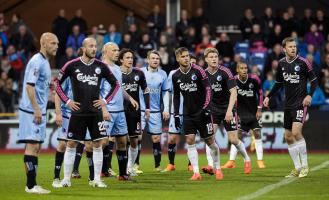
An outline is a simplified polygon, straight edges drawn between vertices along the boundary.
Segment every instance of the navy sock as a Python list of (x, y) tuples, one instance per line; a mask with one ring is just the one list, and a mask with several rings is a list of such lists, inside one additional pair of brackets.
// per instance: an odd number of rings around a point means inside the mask
[(174, 165), (176, 150), (176, 144), (169, 144), (168, 147), (168, 153), (169, 163), (173, 165)]
[(138, 166), (140, 164), (140, 160), (141, 146), (141, 141), (138, 141), (138, 147), (137, 145), (138, 151), (138, 152), (135, 162)]
[(36, 177), (38, 164), (38, 157), (29, 155), (24, 155), (24, 161), (26, 172), (27, 179), (26, 186), (30, 189), (37, 185), (36, 181)]
[(54, 178), (55, 179), (60, 179), (60, 173), (64, 157), (64, 152), (62, 152), (56, 151), (55, 160)]
[(108, 166), (108, 167), (112, 169), (112, 164), (111, 166), (113, 152), (114, 146), (115, 143), (113, 141), (109, 141), (108, 149), (109, 151)]
[(76, 149), (76, 154), (74, 164), (73, 171), (79, 171), (79, 167), (80, 163), (84, 148), (85, 145), (81, 143), (78, 143)]
[(109, 166), (109, 155), (110, 151), (109, 149), (109, 145), (106, 145), (103, 150), (103, 160), (102, 169), (102, 173), (104, 173), (104, 174), (108, 172)]
[(120, 176), (127, 175), (126, 171), (127, 169), (127, 151), (125, 150), (117, 150), (116, 152), (118, 161), (119, 169), (119, 174)]
[(159, 167), (160, 166), (161, 158), (161, 146), (160, 142), (156, 142), (158, 143), (153, 143), (153, 152), (155, 164), (155, 168)]
[(86, 154), (87, 160), (89, 171), (89, 180), (94, 180), (94, 169), (93, 156), (93, 152), (88, 152), (87, 150)]

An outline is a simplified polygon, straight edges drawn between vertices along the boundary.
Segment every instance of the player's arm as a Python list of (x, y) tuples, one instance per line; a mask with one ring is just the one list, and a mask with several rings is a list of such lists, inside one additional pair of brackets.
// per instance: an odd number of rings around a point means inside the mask
[(263, 105), (266, 107), (268, 107), (269, 102), (270, 98), (276, 94), (281, 88), (283, 85), (283, 74), (281, 69), (280, 62), (278, 68), (278, 69), (276, 73), (276, 80), (274, 85), (270, 92), (268, 93), (263, 102)]
[(102, 77), (105, 78), (108, 83), (110, 83), (111, 87), (111, 88), (107, 94), (106, 94), (104, 99), (100, 99), (96, 100), (93, 101), (93, 106), (99, 109), (103, 107), (111, 101), (119, 89), (120, 88), (120, 84), (119, 83), (113, 74), (108, 67), (104, 66), (103, 65), (102, 72)]
[(173, 105), (174, 110), (173, 110), (175, 122), (175, 125), (176, 129), (179, 129), (181, 125), (180, 120), (179, 114), (180, 100), (180, 91), (179, 86), (176, 80), (172, 77), (173, 100)]
[(227, 71), (227, 73), (225, 70), (226, 74), (224, 72), (224, 77), (230, 93), (229, 104), (226, 112), (225, 119), (228, 123), (233, 120), (233, 109), (237, 101), (237, 93), (236, 82), (234, 76), (230, 73), (232, 72)]
[(61, 84), (69, 77), (70, 73), (70, 68), (69, 63), (66, 63), (61, 69), (58, 76), (55, 80), (56, 92), (58, 96), (71, 110), (75, 111), (79, 110), (79, 107), (80, 103), (78, 102), (76, 102), (68, 98), (64, 92), (64, 91)]
[(32, 83), (27, 83), (26, 88), (27, 94), (30, 101), (34, 110), (34, 119), (35, 123), (39, 124), (40, 122), (41, 124), (42, 115), (39, 105), (37, 104), (35, 92), (35, 85), (31, 84)]
[(211, 88), (208, 77), (203, 69), (200, 68), (199, 73), (199, 74), (201, 77), (201, 83), (203, 90), (206, 93), (204, 94), (199, 94), (205, 96), (205, 102), (204, 100), (203, 105), (202, 109), (207, 112), (210, 112), (210, 105), (212, 92), (211, 94)]
[(61, 126), (62, 122), (62, 118), (61, 105), (61, 100), (57, 94), (56, 92), (55, 95), (55, 108), (56, 120), (55, 120), (57, 125), (60, 126)]
[(150, 91), (148, 87), (147, 88), (147, 84), (145, 76), (143, 72), (141, 70), (140, 72), (140, 86), (143, 92), (143, 94), (145, 105), (145, 118), (148, 119), (149, 119), (150, 115)]
[(26, 89), (28, 97), (32, 105), (34, 112), (34, 120), (37, 124), (41, 123), (42, 115), (41, 110), (37, 102), (36, 98), (35, 89), (35, 85), (39, 77), (40, 71), (38, 63), (33, 63), (33, 61), (30, 61), (32, 66), (29, 70), (27, 75), (26, 76), (27, 80)]
[(137, 101), (132, 98), (124, 89), (123, 92), (123, 96), (125, 100), (129, 101), (136, 110), (136, 112), (139, 108), (139, 105)]
[[(166, 77), (163, 83), (162, 84), (162, 93), (164, 109), (163, 114), (163, 118), (164, 120), (168, 120), (170, 118), (169, 107), (170, 102), (168, 101), (170, 101), (169, 88), (171, 86), (169, 86), (167, 77)], [(164, 75), (167, 76), (166, 74)]]
[(303, 106), (310, 106), (312, 101), (312, 97), (315, 91), (318, 86), (318, 81), (313, 69), (312, 64), (305, 60), (305, 61), (307, 68), (306, 67), (307, 71), (306, 74), (308, 81), (309, 79), (310, 85), (310, 90), (308, 94), (304, 99), (303, 102)]
[(258, 76), (255, 75), (253, 78), (255, 79), (256, 85), (255, 83), (255, 88), (258, 98), (259, 103), (258, 104), (256, 115), (257, 120), (259, 120), (261, 118), (262, 114), (263, 97), (263, 92), (261, 86), (261, 82)]

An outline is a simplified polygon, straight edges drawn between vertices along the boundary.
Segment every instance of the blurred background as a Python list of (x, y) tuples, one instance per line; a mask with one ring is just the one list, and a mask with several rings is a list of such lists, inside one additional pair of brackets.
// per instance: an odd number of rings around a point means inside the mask
[[(43, 32), (50, 31), (58, 36), (60, 44), (57, 56), (51, 60), (53, 78), (57, 75), (59, 69), (69, 60), (77, 56), (77, 50), (86, 36), (94, 37), (98, 43), (98, 52), (96, 56), (100, 57), (102, 45), (109, 41), (117, 43), (120, 48), (130, 48), (136, 52), (135, 67), (144, 67), (147, 50), (156, 49), (161, 53), (162, 69), (168, 73), (173, 69), (177, 68), (174, 55), (174, 49), (181, 46), (187, 47), (192, 55), (196, 56), (198, 65), (206, 67), (202, 55), (205, 48), (214, 47), (220, 52), (220, 63), (236, 74), (235, 70), (237, 62), (246, 62), (251, 73), (258, 75), (262, 81), (262, 87), (265, 94), (272, 88), (279, 59), (283, 57), (281, 42), (285, 37), (292, 36), (297, 42), (300, 55), (312, 63), (319, 80), (319, 86), (314, 94), (308, 120), (304, 128), (304, 133), (309, 149), (316, 151), (329, 151), (329, 145), (329, 2), (325, 0), (252, 0), (231, 0), (227, 1), (209, 0), (68, 0), (0, 0), (0, 152), (20, 150), (24, 148), (24, 144), (16, 144), (18, 126), (17, 113), (25, 67), (30, 57), (39, 50), (39, 37)], [(264, 148), (270, 151), (281, 151), (287, 147), (283, 137), (283, 108), (284, 94), (282, 90), (270, 101), (270, 110), (264, 110), (263, 117), (263, 136)], [(57, 134), (60, 130), (55, 125), (54, 102), (53, 88), (51, 86), (48, 107), (47, 139), (43, 145), (43, 149), (53, 149), (57, 144)], [(224, 129), (216, 134), (217, 141), (222, 149), (227, 149), (227, 136)], [(250, 144), (250, 138), (246, 133), (244, 140), (247, 146)], [(148, 148), (151, 144), (147, 138), (143, 147)], [(167, 134), (163, 134), (162, 143), (166, 144)], [(203, 149), (204, 143), (200, 141), (197, 146)], [(185, 144), (183, 140), (178, 147), (183, 149)], [(168, 128), (164, 127), (164, 133)]]

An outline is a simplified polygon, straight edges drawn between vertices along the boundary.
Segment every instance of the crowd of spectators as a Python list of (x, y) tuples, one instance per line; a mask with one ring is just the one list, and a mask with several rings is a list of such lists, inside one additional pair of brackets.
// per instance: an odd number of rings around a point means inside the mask
[[(246, 9), (238, 25), (241, 32), (241, 40), (231, 42), (230, 33), (224, 32), (217, 33), (205, 15), (202, 8), (196, 9), (195, 13), (190, 13), (186, 10), (182, 9), (180, 19), (174, 27), (166, 26), (166, 19), (159, 8), (156, 4), (144, 24), (135, 14), (133, 10), (128, 10), (121, 24), (110, 23), (108, 26), (98, 25), (89, 26), (82, 14), (82, 10), (78, 9), (72, 19), (68, 20), (64, 9), (59, 10), (58, 16), (52, 21), (52, 31), (59, 37), (59, 49), (53, 67), (59, 69), (68, 61), (78, 56), (78, 50), (81, 46), (84, 38), (89, 37), (95, 38), (97, 42), (97, 57), (101, 57), (101, 50), (104, 43), (113, 42), (118, 44), (120, 48), (129, 48), (136, 52), (136, 67), (142, 67), (146, 65), (146, 57), (148, 50), (157, 49), (160, 53), (163, 69), (168, 73), (177, 66), (174, 55), (174, 49), (179, 46), (186, 46), (191, 53), (196, 56), (200, 66), (206, 67), (202, 56), (205, 49), (209, 47), (214, 47), (220, 52), (220, 64), (229, 68), (233, 74), (237, 74), (235, 68), (237, 63), (242, 61), (248, 63), (250, 72), (256, 74), (261, 77), (263, 90), (265, 94), (270, 90), (274, 83), (276, 70), (279, 60), (284, 57), (281, 44), (284, 37), (291, 36), (295, 38), (299, 49), (299, 54), (312, 63), (319, 80), (319, 87), (316, 91), (312, 104), (316, 106), (328, 104), (329, 90), (329, 21), (322, 10), (305, 9), (304, 16), (296, 16), (294, 8), (289, 7), (276, 16), (270, 7), (265, 8), (263, 16), (254, 16), (252, 9)], [(0, 56), (1, 60), (0, 95), (0, 112), (13, 112), (18, 102), (23, 72), (27, 61), (36, 50), (34, 45), (37, 41), (32, 31), (24, 22), (18, 14), (13, 14), (11, 22), (7, 24), (4, 15), (0, 12)], [(271, 103), (271, 108), (280, 108), (284, 97), (282, 92), (275, 97)]]

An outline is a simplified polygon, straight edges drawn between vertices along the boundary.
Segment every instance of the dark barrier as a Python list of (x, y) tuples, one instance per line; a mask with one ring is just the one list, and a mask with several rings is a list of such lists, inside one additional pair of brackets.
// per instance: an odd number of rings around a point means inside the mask
[[(329, 150), (329, 113), (324, 111), (310, 111), (309, 116), (303, 130), (304, 135), (306, 139), (309, 150)], [(284, 116), (282, 111), (272, 112), (263, 112), (262, 121), (263, 125), (262, 134), (264, 149), (269, 150), (282, 150), (287, 149), (287, 145), (284, 140), (284, 130), (282, 126)], [(0, 150), (13, 150), (24, 149), (24, 144), (17, 144), (16, 142), (18, 134), (18, 120), (0, 120)], [(47, 115), (47, 120), (48, 122), (46, 132), (46, 137), (45, 141), (42, 145), (42, 149), (52, 149), (56, 148), (58, 142), (56, 137), (61, 129), (56, 126), (55, 121), (55, 115), (54, 110), (48, 110)], [(228, 137), (224, 129), (222, 127), (216, 134), (216, 141), (221, 149), (227, 149), (228, 145)], [(150, 150), (152, 147), (151, 141), (149, 136), (145, 134), (143, 141), (143, 150)], [(165, 149), (167, 145), (167, 129), (165, 126), (161, 142)], [(244, 134), (243, 139), (244, 142), (248, 147), (252, 141), (248, 134)], [(185, 141), (184, 137), (181, 137), (179, 142), (178, 149), (185, 149)], [(197, 147), (200, 149), (204, 149), (205, 143), (198, 138)]]

